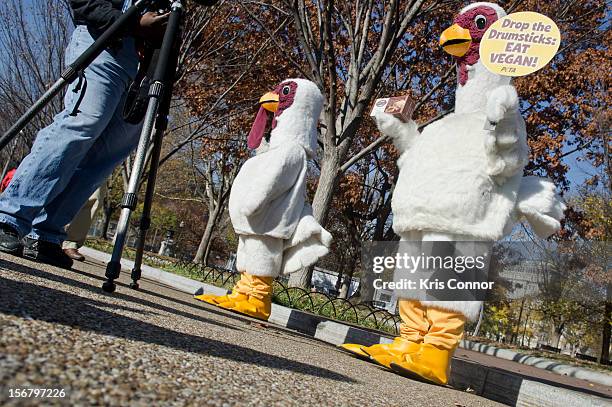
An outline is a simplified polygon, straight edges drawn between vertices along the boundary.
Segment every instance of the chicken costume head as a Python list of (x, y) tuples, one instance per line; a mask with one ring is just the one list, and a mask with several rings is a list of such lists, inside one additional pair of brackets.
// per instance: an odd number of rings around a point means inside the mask
[[(236, 260), (236, 267), (243, 275), (230, 294), (224, 296), (196, 295), (197, 299), (228, 309), (261, 319), (267, 319), (271, 311), (272, 282), (275, 277), (297, 271), (309, 266), (328, 253), (332, 237), (312, 216), (312, 208), (306, 200), (306, 188), (307, 160), (315, 155), (317, 143), (317, 125), (323, 104), (323, 96), (315, 84), (305, 79), (287, 79), (275, 87), (274, 91), (265, 94), (260, 100), (260, 108), (247, 140), (248, 148), (257, 149), (257, 154), (245, 162), (234, 180), (229, 199), (229, 212), (233, 227), (239, 238)], [(260, 148), (268, 123), (272, 129), (267, 148)]]
[(487, 93), (498, 86), (510, 84), (510, 78), (489, 72), (480, 59), (480, 42), (488, 28), (497, 20), (507, 15), (505, 11), (497, 4), (485, 2), (478, 2), (463, 8), (455, 18), (454, 23), (441, 34), (439, 42), (443, 50), (455, 57), (457, 64), (457, 70), (458, 86), (456, 92), (455, 112), (460, 113), (474, 111), (483, 106), (486, 102)]
[(269, 143), (270, 148), (286, 143), (290, 140), (302, 145), (310, 158), (314, 156), (317, 146), (317, 124), (323, 104), (323, 97), (317, 86), (310, 81), (302, 79), (287, 79), (279, 84), (273, 91), (267, 93), (261, 97), (259, 111), (248, 136), (247, 144), (249, 148), (256, 149), (260, 146), (269, 120), (272, 119), (271, 126), (272, 130)]
[[(463, 8), (455, 19), (454, 24), (441, 35), (440, 45), (458, 61), (458, 82), (454, 112), (428, 125), (420, 133), (414, 120), (405, 123), (388, 114), (377, 114), (376, 119), (379, 130), (392, 139), (400, 153), (398, 161), (399, 173), (392, 199), (393, 228), (400, 238), (425, 251), (435, 242), (477, 241), (492, 242), (502, 238), (519, 218), (526, 218), (542, 237), (559, 230), (563, 206), (554, 194), (555, 186), (548, 180), (535, 177), (523, 177), (523, 170), (528, 158), (525, 124), (518, 110), (518, 95), (509, 78), (489, 72), (480, 61), (479, 48), (481, 39), (488, 27), (507, 13), (496, 4), (479, 2)], [(372, 360), (401, 374), (445, 385), (449, 378), (450, 360), (463, 335), (466, 320), (478, 318), (482, 301), (422, 301), (416, 292), (400, 289), (396, 294), (402, 323), (399, 336), (392, 344), (378, 344), (366, 347), (356, 344), (344, 344), (342, 348), (360, 357)], [(396, 269), (396, 282), (407, 277)]]
[(479, 62), (480, 58), (479, 50), (480, 42), (488, 28), (496, 21), (506, 15), (505, 11), (497, 5), (492, 3), (481, 2), (472, 4), (464, 8), (455, 19), (454, 24), (443, 32), (440, 38), (440, 44), (445, 51), (457, 58), (459, 85), (464, 86), (468, 79), (468, 67), (474, 66)]

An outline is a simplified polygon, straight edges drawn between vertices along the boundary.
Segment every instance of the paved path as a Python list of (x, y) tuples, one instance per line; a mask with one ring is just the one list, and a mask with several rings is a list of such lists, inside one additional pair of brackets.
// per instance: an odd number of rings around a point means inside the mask
[[(211, 307), (172, 289), (144, 281), (138, 293), (121, 284), (114, 295), (102, 293), (103, 267), (96, 263), (76, 264), (77, 271), (67, 271), (0, 254), (0, 405), (60, 404), (73, 406), (99, 404), (112, 405), (293, 406), (491, 406), (500, 405), (469, 393), (409, 380), (341, 353), (331, 346), (296, 333)], [(9, 399), (9, 388), (65, 388), (67, 398), (41, 401)], [(120, 281), (130, 281), (125, 274)]]

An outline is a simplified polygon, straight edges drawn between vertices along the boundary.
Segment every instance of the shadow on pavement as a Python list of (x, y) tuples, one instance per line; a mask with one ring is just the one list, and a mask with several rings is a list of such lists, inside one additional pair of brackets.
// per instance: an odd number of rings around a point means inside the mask
[[(68, 285), (102, 295), (110, 295), (103, 292), (101, 288), (60, 275), (46, 272), (2, 259), (0, 259), (0, 268), (7, 268), (16, 272), (30, 275)], [(114, 298), (136, 303), (141, 305), (178, 315), (191, 319), (220, 326), (226, 328), (235, 330), (235, 327), (179, 310), (140, 298), (119, 292), (117, 292), (111, 295)], [(69, 272), (74, 272), (89, 277), (104, 280), (104, 278), (85, 272), (78, 270), (73, 270)], [(133, 309), (134, 312), (144, 312), (139, 309)], [(163, 299), (168, 297), (161, 296)]]
[[(351, 378), (329, 370), (220, 341), (187, 334), (174, 331), (108, 311), (99, 307), (107, 308), (116, 306), (103, 301), (85, 298), (70, 293), (23, 282), (11, 280), (0, 277), (0, 312), (17, 316), (30, 318), (96, 332), (107, 335), (169, 347), (187, 352), (202, 354), (275, 369), (279, 369), (346, 382), (356, 382)], [(95, 289), (85, 284), (0, 259), (0, 267), (4, 267), (38, 276), (44, 274), (45, 279), (51, 277), (64, 283), (82, 288)], [(210, 324), (215, 321), (203, 321)]]
[[(141, 287), (138, 292), (156, 297), (185, 306), (210, 313), (243, 322), (248, 324), (254, 322), (255, 320), (236, 314), (225, 311), (220, 311), (211, 306), (204, 305), (204, 302), (190, 302), (181, 300), (177, 298), (173, 298), (154, 291)], [(130, 292), (132, 290), (128, 285), (116, 280), (118, 291), (112, 294), (114, 297), (121, 298), (124, 296), (130, 299), (130, 301), (147, 301), (124, 294), (123, 295), (121, 290)], [(167, 290), (175, 291), (181, 295), (188, 295), (183, 292), (179, 291), (172, 287), (161, 283), (144, 278), (140, 281), (155, 286), (162, 287)], [(73, 272), (104, 282), (107, 278), (79, 269), (72, 269)], [(87, 261), (85, 264), (96, 267), (105, 267), (101, 264), (93, 261)], [(121, 272), (122, 275), (128, 276), (131, 274), (123, 270)], [(149, 305), (158, 309), (160, 306), (156, 304)], [(101, 284), (97, 291), (102, 293)], [(173, 310), (174, 314), (178, 312)], [(185, 314), (186, 317), (191, 314)], [(191, 316), (197, 319), (197, 316)], [(229, 325), (229, 328), (235, 329)]]

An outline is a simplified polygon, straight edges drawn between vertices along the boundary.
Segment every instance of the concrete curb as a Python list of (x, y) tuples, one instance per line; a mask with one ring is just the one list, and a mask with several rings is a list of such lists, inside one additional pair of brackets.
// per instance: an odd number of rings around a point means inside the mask
[[(450, 385), (458, 389), (472, 389), (477, 395), (509, 405), (522, 406), (554, 407), (562, 405), (597, 406), (612, 406), (612, 401), (602, 397), (554, 386), (526, 378), (514, 373), (455, 358), (452, 363)], [(282, 306), (273, 303), (269, 322), (301, 333), (334, 345), (345, 343), (360, 343), (367, 345), (378, 343), (390, 343), (392, 339), (379, 333), (350, 325), (330, 320), (320, 316)], [(200, 289), (207, 293), (218, 295), (228, 293), (225, 289), (160, 270), (143, 264), (142, 277), (168, 286), (191, 295)], [(469, 341), (462, 341), (462, 347), (505, 359), (519, 362), (527, 360), (532, 367), (549, 366), (541, 368), (560, 374), (567, 374), (578, 378), (576, 370), (572, 374), (562, 373), (544, 362), (553, 362), (542, 358), (531, 357), (508, 350)], [(99, 261), (108, 262), (111, 255), (84, 246), (80, 251), (85, 255)], [(122, 266), (130, 271), (134, 264), (132, 260), (122, 259)], [(557, 364), (575, 369), (584, 370), (566, 365)]]
[(463, 340), (461, 344), (462, 348), (482, 353), (504, 359), (539, 368), (559, 374), (577, 378), (600, 384), (607, 386), (612, 386), (612, 375), (608, 375), (588, 369), (565, 364), (549, 359), (534, 356), (520, 353), (509, 349), (498, 348), (494, 346), (467, 340)]

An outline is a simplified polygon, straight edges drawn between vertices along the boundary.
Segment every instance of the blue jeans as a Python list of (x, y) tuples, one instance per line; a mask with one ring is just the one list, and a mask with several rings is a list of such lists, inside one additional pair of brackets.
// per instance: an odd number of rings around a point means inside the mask
[[(133, 38), (127, 36), (117, 47), (104, 50), (84, 72), (87, 84), (85, 92), (74, 83), (70, 85), (64, 99), (64, 110), (57, 115), (51, 125), (39, 131), (30, 153), (19, 166), (9, 187), (0, 197), (0, 222), (14, 227), (20, 235), (60, 244), (65, 238), (64, 228), (77, 213), (89, 197), (137, 145), (141, 126), (128, 124), (123, 119), (122, 114), (127, 88), (137, 72), (138, 59)], [(66, 50), (66, 63), (70, 64), (95, 41), (84, 26), (77, 26)], [(75, 115), (71, 115), (80, 98), (82, 98)]]

